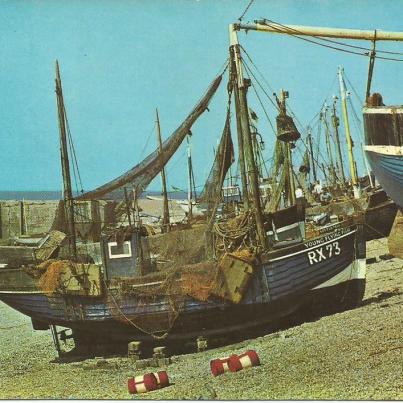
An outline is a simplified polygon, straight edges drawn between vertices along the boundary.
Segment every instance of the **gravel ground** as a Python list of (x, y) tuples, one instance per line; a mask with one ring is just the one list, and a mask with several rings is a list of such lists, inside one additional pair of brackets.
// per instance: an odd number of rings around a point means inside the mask
[[(55, 357), (55, 352), (49, 332), (33, 331), (28, 318), (0, 303), (0, 399), (23, 398), (28, 399), (45, 398), (106, 399), (231, 399), (344, 399), (394, 399), (403, 400), (403, 260), (394, 258), (389, 260), (380, 260), (368, 265), (367, 291), (362, 306), (356, 309), (336, 314), (258, 338), (196, 354), (190, 354), (173, 357), (173, 363), (166, 367), (172, 384), (166, 388), (141, 395), (132, 396), (127, 393), (127, 377), (157, 370), (151, 367), (136, 372), (133, 364), (125, 358), (112, 358), (102, 362), (94, 359), (66, 364), (52, 362)], [(262, 365), (235, 373), (228, 373), (215, 378), (210, 374), (209, 360), (242, 352), (252, 348), (258, 352)], [(368, 256), (378, 256), (387, 253), (385, 240), (368, 243)]]

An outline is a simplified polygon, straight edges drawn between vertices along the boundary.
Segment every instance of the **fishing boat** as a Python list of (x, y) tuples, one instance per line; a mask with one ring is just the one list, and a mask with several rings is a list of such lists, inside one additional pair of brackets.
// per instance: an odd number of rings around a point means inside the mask
[[(363, 161), (367, 171), (367, 184), (363, 184), (364, 180), (359, 177), (351, 133), (347, 100), (347, 92), (344, 77), (344, 69), (339, 65), (338, 72), (340, 96), (333, 96), (333, 104), (331, 110), (331, 114), (329, 118), (327, 102), (325, 101), (318, 116), (318, 135), (316, 139), (317, 151), (324, 161), (321, 165), (318, 156), (314, 157), (312, 130), (308, 129), (307, 142), (307, 149), (303, 165), (300, 169), (300, 175), (308, 176), (312, 167), (314, 183), (318, 183), (317, 172), (321, 170), (325, 177), (326, 189), (329, 193), (329, 200), (320, 200), (320, 194), (316, 193), (309, 199), (310, 205), (306, 212), (312, 219), (323, 218), (324, 223), (332, 217), (341, 216), (348, 216), (356, 214), (364, 214), (365, 230), (365, 236), (367, 241), (389, 236), (397, 211), (397, 206), (380, 186), (375, 184), (375, 180), (370, 172), (364, 155)], [(339, 132), (340, 120), (337, 114), (336, 106), (340, 98), (345, 131), (350, 179), (346, 175), (343, 165), (343, 155)], [(324, 136), (326, 143), (326, 151), (324, 155), (320, 153), (319, 146), (322, 127), (325, 131)], [(360, 127), (362, 122), (358, 121), (356, 126)], [(335, 146), (332, 150), (331, 137)], [(358, 118), (353, 109), (355, 119)], [(310, 189), (305, 191), (310, 195)]]
[[(230, 64), (212, 83), (202, 98), (180, 126), (147, 158), (119, 177), (93, 190), (74, 197), (71, 188), (68, 138), (66, 134), (66, 113), (59, 69), (56, 63), (56, 85), (67, 238), (63, 245), (34, 265), (0, 268), (0, 300), (32, 318), (33, 329), (44, 330), (51, 329), (57, 346), (59, 337), (66, 338), (66, 333), (58, 333), (56, 325), (70, 329), (76, 346), (94, 351), (97, 345), (108, 342), (125, 343), (135, 340), (175, 342), (202, 336), (207, 337), (225, 335), (268, 323), (291, 314), (301, 307), (308, 308), (319, 300), (340, 309), (353, 308), (362, 300), (365, 288), (365, 241), (362, 219), (356, 217), (317, 229), (313, 236), (306, 236), (302, 210), (295, 204), (284, 210), (266, 212), (262, 205), (248, 110), (248, 81), (243, 75), (241, 51), (237, 35), (238, 26), (230, 25)], [(184, 227), (170, 225), (169, 219), (164, 219), (164, 232), (150, 236), (136, 216), (136, 198), (165, 166), (188, 134), (194, 122), (204, 113), (228, 68), (228, 99), (225, 123), (220, 142), (204, 192), (208, 212), (206, 221)], [(101, 199), (117, 189), (123, 189), (125, 194), (122, 207), (128, 217), (128, 225), (105, 231), (100, 239), (100, 259), (79, 254), (75, 225), (75, 203), (85, 200)], [(238, 141), (238, 156), (242, 180), (242, 208), (225, 216), (217, 215), (225, 176), (234, 159), (230, 126), (232, 100), (234, 104)], [(165, 187), (164, 203), (168, 200)], [(279, 231), (285, 227), (291, 231)]]
[(377, 179), (385, 190), (401, 209), (403, 208), (403, 106), (387, 106), (383, 105), (382, 97), (378, 94), (374, 94), (368, 98), (367, 104), (363, 109), (366, 145), (365, 148), (366, 155)]

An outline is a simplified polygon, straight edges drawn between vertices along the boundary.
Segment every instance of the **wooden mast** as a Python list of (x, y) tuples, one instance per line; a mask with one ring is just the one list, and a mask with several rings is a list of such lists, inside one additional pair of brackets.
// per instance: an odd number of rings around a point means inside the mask
[(74, 215), (74, 203), (72, 195), (71, 179), (70, 172), (69, 159), (66, 134), (66, 120), (65, 111), (61, 81), (58, 61), (56, 61), (56, 93), (60, 141), (60, 149), (63, 183), (63, 194), (65, 210), (65, 214), (68, 226), (69, 253), (73, 259), (77, 259), (76, 239)]
[(191, 134), (189, 133), (187, 136), (187, 152), (188, 172), (188, 219), (191, 219), (193, 216), (192, 192), (192, 166), (191, 151), (191, 147), (189, 139)]
[(257, 173), (257, 169), (255, 163), (255, 159), (253, 154), (251, 133), (250, 128), (249, 115), (247, 103), (247, 95), (248, 81), (244, 79), (242, 69), (242, 62), (240, 54), (240, 49), (236, 32), (231, 24), (229, 28), (230, 42), (230, 47), (233, 51), (237, 77), (236, 86), (239, 92), (239, 109), (245, 152), (247, 170), (249, 175), (249, 181), (253, 203), (252, 204), (257, 230), (258, 239), (261, 247), (265, 248), (267, 245), (267, 239), (264, 227), (263, 216), (261, 205), (259, 186)]
[(239, 160), (240, 171), (242, 191), (242, 199), (245, 211), (249, 209), (249, 199), (247, 181), (245, 163), (244, 148), (244, 144), (242, 132), (242, 127), (240, 115), (239, 96), (239, 91), (237, 83), (237, 71), (235, 63), (235, 52), (233, 46), (230, 49), (230, 58), (231, 56), (230, 65), (231, 69), (230, 72), (232, 84), (233, 83), (235, 104), (236, 116), (237, 134), (239, 154), (238, 158)]
[(353, 143), (351, 137), (349, 121), (347, 109), (346, 92), (343, 76), (343, 69), (340, 65), (338, 69), (339, 82), (341, 97), (341, 102), (344, 122), (348, 153), (349, 162), (352, 184), (354, 192), (354, 198), (360, 198), (360, 192), (358, 184), (358, 179), (356, 169), (356, 164), (354, 159), (353, 150)]
[(336, 178), (334, 162), (333, 155), (331, 147), (330, 138), (330, 132), (328, 123), (327, 118), (327, 112), (328, 108), (326, 104), (325, 106), (322, 113), (322, 117), (325, 127), (325, 134), (327, 150), (328, 155), (329, 159), (330, 169), (330, 177), (331, 185), (335, 187), (336, 185)]
[[(288, 200), (289, 205), (292, 205), (296, 203), (295, 186), (295, 181), (294, 177), (292, 155), (291, 148), (291, 144), (288, 140), (283, 143), (284, 157), (285, 155), (284, 168), (286, 173), (286, 177), (289, 185)], [(287, 115), (286, 98), (288, 98), (288, 92), (281, 89), (279, 98), (276, 97), (278, 107), (281, 115)]]
[(338, 98), (334, 96), (334, 99), (332, 109), (332, 123), (334, 130), (336, 140), (338, 156), (340, 165), (340, 173), (343, 184), (344, 185), (346, 180), (344, 171), (341, 147), (338, 128), (340, 124), (339, 119), (336, 113), (336, 103)]
[(317, 179), (316, 168), (314, 158), (312, 140), (312, 134), (310, 126), (308, 129), (308, 140), (309, 150), (311, 158), (312, 167), (313, 173), (313, 177), (316, 184)]
[[(167, 191), (166, 182), (165, 168), (166, 167), (162, 166), (161, 173), (161, 177), (163, 196), (163, 232), (167, 231), (168, 232), (170, 228), (170, 222), (169, 211)], [(162, 142), (160, 124), (158, 109), (156, 109), (156, 115), (157, 139), (159, 150), (159, 155), (162, 163), (162, 153), (163, 151), (162, 146)]]

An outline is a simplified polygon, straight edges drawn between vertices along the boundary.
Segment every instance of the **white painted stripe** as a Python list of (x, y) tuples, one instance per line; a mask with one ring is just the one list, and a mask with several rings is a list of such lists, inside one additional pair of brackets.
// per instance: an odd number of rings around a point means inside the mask
[(242, 368), (247, 368), (252, 367), (252, 362), (249, 356), (247, 355), (243, 356), (245, 357), (240, 357), (240, 362), (242, 366)]
[(314, 288), (317, 289), (334, 286), (341, 283), (352, 280), (357, 279), (365, 279), (366, 275), (366, 259), (357, 259), (341, 272), (336, 275), (330, 279)]
[(14, 291), (10, 290), (4, 291), (0, 290), (0, 294), (7, 295), (7, 294), (11, 295), (18, 294), (23, 294), (27, 295), (32, 294), (38, 295), (36, 294), (44, 294), (44, 292), (42, 291)]
[(162, 281), (156, 281), (154, 282), (145, 283), (139, 284), (130, 284), (130, 288), (146, 287), (146, 286), (162, 284)]
[(276, 227), (276, 232), (279, 233), (292, 229), (297, 228), (299, 226), (299, 222), (298, 222), (282, 227), (281, 227), (277, 229)]
[(269, 259), (269, 263), (270, 262), (276, 261), (288, 258), (299, 254), (308, 252), (309, 251), (328, 244), (343, 238), (356, 232), (356, 230), (354, 230), (335, 238), (334, 238), (328, 241), (321, 243), (309, 248), (293, 253), (288, 255), (282, 256), (277, 258)]
[(365, 151), (368, 151), (380, 154), (386, 155), (399, 156), (403, 156), (403, 146), (395, 146), (387, 145), (389, 146), (379, 145), (365, 145), (364, 147)]
[(386, 114), (403, 113), (403, 106), (399, 105), (400, 106), (385, 107), (379, 106), (381, 107), (370, 107), (372, 108), (364, 107), (363, 109), (363, 113), (366, 114)]

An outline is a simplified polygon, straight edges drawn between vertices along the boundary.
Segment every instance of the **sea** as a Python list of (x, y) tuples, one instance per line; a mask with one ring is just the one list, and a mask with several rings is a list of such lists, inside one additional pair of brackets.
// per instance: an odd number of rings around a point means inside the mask
[[(0, 200), (61, 200), (63, 197), (61, 191), (0, 191)], [(176, 191), (168, 192), (169, 198), (174, 199), (187, 199), (187, 192), (180, 190)], [(157, 190), (156, 191), (150, 190), (151, 191), (146, 191), (141, 194), (140, 198), (145, 198), (149, 195), (150, 196), (161, 197), (162, 192)], [(108, 196), (109, 201), (112, 199), (121, 200), (124, 198), (123, 192), (118, 192), (118, 191), (113, 194)]]

